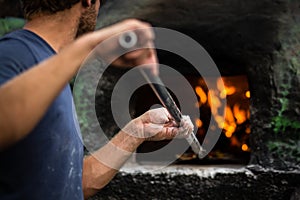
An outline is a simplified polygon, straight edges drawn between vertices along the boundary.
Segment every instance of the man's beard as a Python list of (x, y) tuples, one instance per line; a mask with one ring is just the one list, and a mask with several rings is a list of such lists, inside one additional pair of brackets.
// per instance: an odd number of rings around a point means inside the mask
[(84, 34), (95, 30), (96, 24), (97, 13), (95, 9), (95, 6), (91, 6), (93, 7), (88, 8), (81, 16), (79, 20), (78, 29), (76, 34), (76, 38), (83, 35)]

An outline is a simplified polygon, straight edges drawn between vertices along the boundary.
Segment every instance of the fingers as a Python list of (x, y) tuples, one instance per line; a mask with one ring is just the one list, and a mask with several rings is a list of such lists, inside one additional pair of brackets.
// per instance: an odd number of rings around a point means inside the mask
[(158, 109), (153, 109), (148, 111), (145, 113), (140, 117), (143, 122), (145, 123), (162, 124), (168, 123), (170, 121), (169, 119), (169, 115), (168, 111), (164, 108), (156, 108)]
[[(145, 130), (146, 131), (151, 133), (147, 135), (146, 139), (147, 141), (151, 141), (170, 140), (176, 138), (186, 138), (191, 134), (193, 134), (194, 127), (191, 121), (189, 116), (183, 116), (181, 122), (180, 127), (177, 127), (176, 123), (172, 120), (165, 124), (164, 125), (164, 126), (159, 129), (158, 128), (154, 130), (153, 128), (153, 124), (147, 124)], [(166, 109), (165, 112), (167, 112)]]
[(158, 75), (158, 63), (156, 51), (152, 48), (144, 48), (142, 49), (136, 50), (128, 53), (124, 55), (124, 59), (128, 61), (133, 65), (131, 66), (140, 66), (151, 69), (151, 71), (153, 74), (154, 75)]
[(152, 130), (152, 125), (148, 125), (148, 128), (144, 130), (146, 131), (150, 131), (152, 133), (147, 135), (149, 136), (145, 138), (148, 141), (156, 141), (167, 140), (171, 140), (175, 138), (184, 138), (188, 137), (188, 135), (192, 133), (187, 129), (182, 128), (184, 127), (166, 127), (166, 126), (161, 128), (159, 132), (157, 131), (160, 129), (156, 129), (155, 132)]
[(131, 122), (122, 130), (125, 132), (131, 134), (136, 137), (142, 138), (148, 141), (170, 140), (174, 138), (185, 138), (192, 134), (193, 134), (194, 127), (191, 121), (189, 116), (183, 116), (179, 128), (176, 123), (170, 116), (168, 112), (165, 108), (158, 108), (156, 109), (150, 110), (142, 115)]
[[(135, 31), (138, 36), (140, 40), (139, 42), (145, 43), (145, 42), (150, 40), (154, 40), (154, 33), (152, 29), (151, 30), (151, 25), (148, 23), (140, 21), (136, 19), (128, 19), (111, 26), (111, 28), (115, 33), (116, 34), (127, 31)], [(109, 36), (111, 36), (110, 34)]]
[(159, 133), (164, 133), (165, 131), (163, 130), (165, 125), (170, 121), (168, 117), (168, 113), (166, 109), (164, 108), (160, 108), (156, 109), (150, 110), (149, 111), (145, 113), (141, 116), (133, 120), (122, 129), (122, 131), (126, 133), (139, 138), (143, 138), (145, 139), (150, 138), (158, 134)]
[[(117, 67), (133, 67), (143, 65), (143, 67), (150, 68), (154, 75), (158, 75), (158, 62), (156, 53), (153, 42), (155, 36), (150, 24), (134, 19), (128, 19), (111, 26), (102, 29), (96, 32), (96, 35), (102, 39), (97, 42), (101, 45), (97, 45), (96, 51), (100, 58), (104, 59), (107, 63), (111, 63)], [(124, 33), (128, 33), (130, 31), (134, 32), (138, 39), (136, 44), (131, 48), (137, 50), (130, 51), (130, 49), (125, 49), (121, 47), (119, 39)], [(129, 52), (125, 54), (125, 52)]]
[(189, 116), (184, 115), (183, 117), (182, 115), (182, 118), (180, 126), (184, 129), (186, 129), (190, 132), (194, 131), (194, 126)]
[(153, 40), (154, 38), (154, 34), (150, 27), (151, 27), (151, 25), (147, 23), (134, 19), (128, 19), (110, 26), (102, 29), (95, 32), (95, 37), (98, 37), (102, 39), (103, 40), (105, 40), (115, 35), (117, 35), (123, 32), (128, 31), (132, 31), (138, 29), (146, 29), (145, 37), (149, 38)]
[(180, 126), (178, 132), (176, 136), (176, 138), (185, 138), (189, 136), (189, 134), (193, 134), (194, 128), (194, 126), (189, 116), (182, 116), (182, 118)]
[(162, 127), (160, 131), (155, 134), (151, 134), (153, 135), (150, 137), (148, 137), (147, 136), (146, 141), (154, 141), (169, 140), (173, 139), (177, 134), (178, 132), (178, 128), (172, 127)]
[(175, 131), (173, 134), (172, 127), (164, 127), (164, 125), (162, 124), (146, 123), (142, 123), (140, 120), (136, 119), (135, 119), (125, 126), (122, 130), (125, 133), (131, 135), (135, 137), (140, 138), (147, 140), (156, 140), (156, 141), (165, 139), (169, 139), (173, 138), (176, 134)]
[(144, 139), (148, 141), (157, 141), (162, 140), (167, 136), (164, 133), (164, 126), (162, 124), (158, 124), (146, 123), (148, 124), (144, 124), (144, 130), (143, 136), (144, 134)]
[(106, 45), (100, 45), (106, 48), (104, 49), (99, 49), (99, 52), (103, 53), (106, 52), (110, 51), (110, 53), (114, 53), (114, 50), (117, 50), (121, 48), (120, 44), (119, 43), (119, 37), (126, 33), (130, 32), (130, 31), (134, 32), (137, 37), (137, 44), (133, 47), (140, 48), (153, 48), (154, 33), (152, 28), (150, 24), (133, 19), (129, 19), (131, 20), (126, 20), (115, 24), (106, 28), (104, 28), (95, 32), (94, 37), (98, 36), (100, 38), (97, 43), (104, 43), (102, 42), (108, 41)]
[(181, 123), (179, 127), (177, 127), (176, 123), (172, 120), (165, 124), (161, 131), (155, 135), (154, 136), (152, 132), (153, 137), (146, 139), (152, 141), (166, 140), (170, 140), (176, 138), (186, 138), (191, 134), (193, 134), (194, 128), (189, 116), (183, 116), (182, 119)]

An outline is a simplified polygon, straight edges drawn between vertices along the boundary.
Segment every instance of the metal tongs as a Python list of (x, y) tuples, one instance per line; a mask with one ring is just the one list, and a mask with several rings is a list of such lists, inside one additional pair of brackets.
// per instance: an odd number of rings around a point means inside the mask
[[(172, 97), (161, 80), (159, 76), (153, 74), (150, 70), (151, 69), (140, 68), (140, 71), (143, 76), (154, 92), (162, 104), (168, 111), (178, 125), (180, 125), (182, 118), (182, 114)], [(122, 48), (126, 49), (130, 49), (137, 45), (138, 39), (138, 37), (135, 32), (131, 31), (121, 35), (119, 38), (119, 44)], [(191, 133), (186, 139), (187, 141), (190, 145), (195, 154), (200, 158), (202, 158), (202, 156), (205, 151), (201, 145), (200, 144), (194, 133)]]

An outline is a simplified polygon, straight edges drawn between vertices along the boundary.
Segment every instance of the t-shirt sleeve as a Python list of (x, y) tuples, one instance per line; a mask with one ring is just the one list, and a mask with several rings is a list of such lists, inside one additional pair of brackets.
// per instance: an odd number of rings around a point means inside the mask
[(0, 85), (4, 84), (5, 83), (9, 80), (20, 74), (30, 67), (28, 63), (34, 63), (34, 58), (30, 52), (29, 48), (24, 44), (20, 41), (11, 39), (4, 41), (0, 42)]

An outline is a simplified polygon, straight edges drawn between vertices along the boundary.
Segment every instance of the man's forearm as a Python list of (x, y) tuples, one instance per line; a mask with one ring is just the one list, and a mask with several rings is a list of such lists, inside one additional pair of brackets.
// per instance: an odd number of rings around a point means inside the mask
[(83, 189), (85, 198), (86, 198), (95, 194), (107, 184), (111, 180), (126, 161), (132, 154), (136, 149), (136, 148), (145, 140), (141, 138), (137, 138), (120, 131), (111, 141), (102, 148), (95, 152), (90, 156), (86, 157), (84, 161), (83, 174)]

